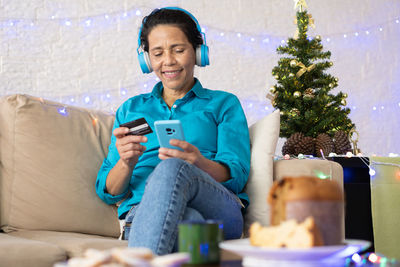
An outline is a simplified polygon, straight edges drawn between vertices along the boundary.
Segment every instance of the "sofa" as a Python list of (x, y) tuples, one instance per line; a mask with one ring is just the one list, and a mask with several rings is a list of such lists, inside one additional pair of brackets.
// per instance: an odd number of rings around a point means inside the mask
[[(62, 262), (72, 257), (79, 256), (88, 248), (103, 249), (127, 246), (127, 242), (120, 239), (122, 222), (117, 219), (117, 206), (104, 204), (96, 195), (94, 187), (98, 169), (107, 153), (114, 119), (114, 115), (100, 111), (71, 106), (27, 95), (18, 94), (0, 97), (0, 267), (7, 266), (52, 266), (57, 262)], [(279, 111), (275, 111), (262, 119), (250, 127), (252, 157), (249, 181), (245, 189), (249, 195), (251, 203), (245, 216), (245, 237), (250, 224), (256, 220), (268, 225), (269, 213), (266, 197), (273, 180), (286, 175), (316, 175), (316, 171), (322, 172), (341, 183), (344, 172), (339, 164), (331, 161), (317, 159), (313, 160), (273, 160), (279, 133)]]

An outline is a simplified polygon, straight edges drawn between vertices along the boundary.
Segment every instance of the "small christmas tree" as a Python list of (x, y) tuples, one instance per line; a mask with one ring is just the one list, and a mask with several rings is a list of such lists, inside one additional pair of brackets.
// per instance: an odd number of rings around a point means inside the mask
[[(280, 58), (277, 66), (273, 67), (272, 74), (277, 79), (277, 84), (271, 87), (267, 98), (271, 99), (273, 106), (281, 110), (281, 123), (280, 136), (288, 138), (296, 133), (300, 133), (310, 141), (310, 137), (316, 138), (321, 134), (326, 134), (332, 138), (338, 131), (347, 133), (355, 126), (348, 117), (350, 109), (345, 107), (346, 103), (347, 94), (340, 92), (335, 95), (329, 92), (338, 86), (338, 78), (324, 72), (334, 64), (329, 60), (331, 53), (322, 51), (321, 36), (316, 36), (315, 38), (307, 37), (308, 26), (314, 26), (314, 22), (311, 15), (307, 13), (305, 0), (295, 0), (295, 8), (299, 8), (295, 22), (297, 25), (297, 31), (294, 38), (289, 38), (286, 45), (279, 46), (277, 49), (278, 54), (286, 54), (287, 56)], [(288, 151), (294, 153), (302, 151), (291, 149)], [(328, 153), (333, 151), (323, 151)], [(298, 140), (298, 136), (294, 139)]]

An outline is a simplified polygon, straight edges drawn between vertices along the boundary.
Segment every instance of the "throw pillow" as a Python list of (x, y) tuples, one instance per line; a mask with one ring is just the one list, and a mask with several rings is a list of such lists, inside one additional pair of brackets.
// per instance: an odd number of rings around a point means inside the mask
[(244, 235), (248, 237), (248, 230), (251, 224), (256, 221), (264, 225), (269, 225), (269, 207), (267, 204), (267, 197), (270, 188), (273, 182), (273, 160), (280, 129), (280, 110), (276, 110), (249, 127), (251, 146), (251, 164), (248, 182), (244, 191), (249, 195), (250, 203), (245, 215)]
[(95, 183), (98, 171), (104, 158), (107, 154), (110, 139), (114, 116), (98, 111), (72, 106), (66, 107), (62, 104), (25, 95), (13, 95), (0, 99), (0, 142), (1, 146), (0, 187), (0, 196), (1, 228), (7, 232), (16, 229), (43, 230), (73, 232), (118, 237), (120, 232), (115, 205), (105, 205), (95, 193)]

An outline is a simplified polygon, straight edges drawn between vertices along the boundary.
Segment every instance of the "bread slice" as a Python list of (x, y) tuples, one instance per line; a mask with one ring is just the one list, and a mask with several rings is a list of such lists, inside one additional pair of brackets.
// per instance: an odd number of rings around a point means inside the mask
[(316, 246), (322, 246), (323, 242), (321, 234), (312, 216), (305, 218), (303, 223), (297, 223), (295, 219), (282, 222), (280, 225), (275, 226), (263, 227), (257, 222), (252, 224), (249, 230), (250, 236), (250, 245), (256, 246), (274, 248), (279, 248), (283, 247), (290, 248), (308, 248)]

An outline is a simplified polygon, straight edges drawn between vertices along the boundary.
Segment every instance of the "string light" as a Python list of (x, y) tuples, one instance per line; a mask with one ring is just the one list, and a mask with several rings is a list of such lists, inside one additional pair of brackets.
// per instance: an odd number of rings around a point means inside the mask
[(376, 172), (373, 168), (369, 168), (369, 174), (371, 177), (375, 176)]
[(368, 257), (368, 260), (373, 263), (378, 262), (379, 258), (375, 253), (371, 253)]
[(84, 102), (87, 104), (90, 103), (91, 99), (89, 96), (85, 96), (84, 98)]
[[(143, 14), (142, 10), (145, 10), (149, 12), (154, 8), (150, 7), (141, 7), (133, 6), (123, 11), (119, 11), (112, 13), (107, 13), (91, 16), (84, 19), (83, 23), (85, 27), (93, 26), (94, 21), (101, 19), (108, 21), (115, 17), (115, 23), (118, 23), (118, 18), (126, 19), (134, 15), (139, 18)], [(81, 21), (81, 17), (69, 17), (59, 18), (55, 15), (52, 15), (49, 19), (43, 18), (36, 19), (28, 18), (10, 18), (4, 17), (0, 19), (0, 23), (2, 22), (11, 27), (15, 26), (17, 24), (23, 24), (42, 23), (46, 24), (50, 21), (55, 22), (60, 22), (60, 24), (68, 27), (72, 25), (74, 21)], [(249, 33), (247, 34), (230, 31), (226, 32), (211, 26), (207, 26), (203, 25), (202, 30), (203, 32), (217, 30), (221, 37), (222, 37), (234, 34), (238, 37), (249, 36), (248, 41), (252, 43), (260, 42), (261, 43), (270, 42), (271, 38), (275, 39), (275, 43), (277, 43), (287, 36), (283, 36), (268, 34), (269, 37), (266, 42), (265, 35), (267, 34), (259, 34)], [(384, 26), (392, 24), (399, 24), (399, 18), (393, 18), (379, 24), (382, 25), (368, 27), (362, 30), (365, 34), (365, 36), (373, 35), (374, 31), (383, 32), (385, 28)], [(358, 37), (361, 35), (359, 31), (354, 31), (356, 32), (336, 33), (327, 34), (325, 39), (327, 42), (331, 42), (333, 37), (340, 36), (345, 39), (351, 36)]]
[(57, 109), (59, 114), (64, 115), (62, 116), (67, 116), (68, 114), (67, 109), (66, 111), (66, 107), (62, 107)]
[(361, 263), (362, 259), (360, 255), (358, 253), (354, 253), (356, 254), (353, 254), (351, 258), (356, 264)]

